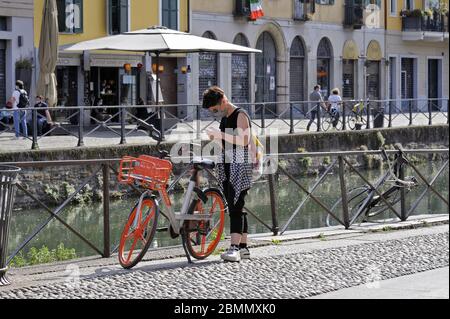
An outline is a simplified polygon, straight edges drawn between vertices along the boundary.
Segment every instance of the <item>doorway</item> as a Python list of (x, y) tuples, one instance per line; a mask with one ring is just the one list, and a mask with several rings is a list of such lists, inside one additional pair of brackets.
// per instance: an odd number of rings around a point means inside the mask
[[(263, 32), (260, 36), (257, 42), (256, 49), (263, 51), (256, 54), (256, 77), (255, 81), (256, 85), (255, 92), (255, 99), (256, 103), (261, 102), (276, 102), (277, 99), (276, 84), (277, 67), (276, 62), (276, 46), (273, 38), (269, 32)], [(276, 104), (266, 105), (266, 114), (275, 113), (276, 111)], [(256, 106), (258, 111), (256, 113), (260, 113), (262, 109)]]

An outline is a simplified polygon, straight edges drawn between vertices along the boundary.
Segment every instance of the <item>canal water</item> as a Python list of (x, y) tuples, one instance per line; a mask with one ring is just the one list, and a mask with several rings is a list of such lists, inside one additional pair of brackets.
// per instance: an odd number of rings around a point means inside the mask
[[(101, 203), (87, 206), (73, 206), (68, 208), (61, 214), (61, 218), (80, 232), (102, 250), (103, 244), (103, 208)], [(53, 250), (62, 242), (66, 248), (74, 248), (78, 257), (92, 256), (96, 253), (60, 223), (53, 219), (37, 237), (30, 242), (24, 250), (25, 255), (31, 247), (39, 248), (44, 245)], [(279, 227), (282, 228), (299, 205), (308, 196), (300, 190), (296, 184), (281, 175), (275, 184)], [(34, 228), (48, 218), (48, 213), (41, 209), (22, 211), (14, 211), (12, 218), (10, 235), (9, 248), (10, 254), (25, 239), (31, 234)], [(267, 181), (255, 183), (247, 198), (246, 206), (268, 225), (272, 225), (272, 220), (269, 187)], [(309, 198), (287, 230), (295, 230), (322, 227), (326, 226), (326, 214), (320, 206)], [(111, 242), (114, 246), (118, 243), (123, 226), (130, 211), (137, 199), (130, 199), (111, 202), (110, 207)], [(340, 197), (339, 179), (336, 171), (327, 176), (314, 193), (327, 207), (331, 207)], [(448, 214), (448, 208), (434, 193), (428, 193), (413, 214)], [(448, 199), (449, 191), (448, 187), (449, 171), (447, 167), (435, 183), (435, 189)], [(181, 239), (171, 239), (167, 233), (158, 233), (153, 243), (154, 248), (181, 244)], [(436, 162), (417, 165), (421, 173), (430, 180), (442, 166), (443, 162)], [(257, 221), (254, 217), (249, 216), (249, 232), (253, 234), (271, 232), (267, 228)], [(422, 181), (419, 186), (414, 189), (408, 194), (406, 205), (408, 210), (413, 204), (425, 188)], [(364, 184), (363, 180), (354, 173), (347, 172), (346, 179), (348, 188), (360, 186)], [(373, 182), (382, 175), (383, 170), (366, 170), (361, 172)], [(303, 186), (310, 188), (314, 185), (318, 177), (298, 177), (297, 179)], [(175, 206), (179, 209), (183, 194), (174, 194)], [(416, 175), (409, 167), (405, 175)], [(161, 226), (167, 224), (161, 215), (160, 222)], [(387, 213), (385, 217), (394, 217), (393, 213)], [(225, 228), (228, 235), (228, 219)], [(342, 216), (342, 212), (338, 211), (337, 215)]]

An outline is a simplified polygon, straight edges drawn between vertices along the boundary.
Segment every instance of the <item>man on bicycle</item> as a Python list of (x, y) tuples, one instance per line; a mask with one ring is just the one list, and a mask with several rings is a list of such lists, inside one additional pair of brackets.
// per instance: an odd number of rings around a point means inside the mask
[(203, 108), (208, 109), (220, 123), (220, 130), (212, 129), (208, 129), (207, 133), (210, 139), (218, 141), (222, 146), (221, 160), (218, 161), (217, 169), (219, 184), (227, 200), (230, 216), (231, 247), (220, 257), (226, 261), (238, 262), (242, 259), (246, 259), (250, 258), (250, 253), (247, 246), (248, 228), (247, 214), (243, 210), (247, 193), (251, 186), (252, 174), (252, 164), (249, 160), (250, 126), (249, 118), (245, 111), (231, 104), (221, 88), (214, 86), (205, 91), (203, 95)]

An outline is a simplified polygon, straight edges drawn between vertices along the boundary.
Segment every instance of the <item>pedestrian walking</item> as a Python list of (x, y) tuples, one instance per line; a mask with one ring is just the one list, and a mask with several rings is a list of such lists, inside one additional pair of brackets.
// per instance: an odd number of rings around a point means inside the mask
[(230, 215), (230, 224), (231, 244), (229, 249), (221, 255), (221, 258), (226, 261), (238, 262), (242, 259), (246, 259), (250, 258), (250, 252), (247, 246), (248, 232), (248, 224), (247, 213), (243, 211), (245, 203), (245, 198), (251, 186), (252, 176), (252, 164), (249, 158), (249, 148), (251, 141), (251, 124), (248, 116), (243, 109), (237, 107), (230, 102), (222, 89), (218, 87), (214, 86), (205, 91), (203, 95), (203, 108), (207, 109), (213, 114), (216, 119), (220, 120), (220, 130), (212, 129), (208, 129), (207, 133), (211, 140), (218, 141), (222, 147), (222, 152), (217, 165), (217, 169), (219, 185), (223, 192), (227, 201)]
[[(20, 110), (29, 106), (28, 95), (24, 88), (24, 84), (21, 80), (17, 80), (16, 83), (15, 89), (10, 99), (10, 101), (13, 105), (12, 109), (14, 110), (13, 114), (15, 134), (15, 138), (18, 139), (22, 135), (24, 139), (28, 137), (27, 122), (26, 118), (27, 114), (26, 110)], [(20, 127), (22, 127), (22, 132), (20, 131)]]
[(332, 94), (329, 96), (328, 100), (329, 106), (329, 110), (330, 114), (333, 119), (332, 124), (334, 129), (336, 129), (339, 121), (340, 115), (340, 106), (342, 103), (342, 99), (340, 95), (339, 89), (336, 88), (332, 90)]
[(326, 108), (322, 105), (324, 104), (323, 98), (321, 93), (321, 89), (320, 85), (316, 85), (310, 95), (310, 101), (313, 102), (312, 105), (310, 112), (310, 120), (308, 124), (307, 125), (307, 131), (311, 130), (310, 129), (311, 124), (313, 123), (317, 116), (318, 110), (319, 112), (319, 107), (321, 107)]

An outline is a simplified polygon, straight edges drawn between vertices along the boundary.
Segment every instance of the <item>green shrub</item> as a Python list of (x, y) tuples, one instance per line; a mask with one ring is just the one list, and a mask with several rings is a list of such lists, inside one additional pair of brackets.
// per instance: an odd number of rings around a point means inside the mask
[(40, 264), (53, 263), (59, 261), (64, 261), (71, 260), (77, 258), (76, 254), (75, 249), (70, 249), (65, 247), (63, 243), (58, 245), (56, 249), (49, 250), (47, 246), (43, 246), (39, 249), (33, 246), (28, 252), (26, 258), (22, 251), (16, 256), (13, 259), (10, 264), (11, 267), (18, 268), (27, 266), (40, 265)]

